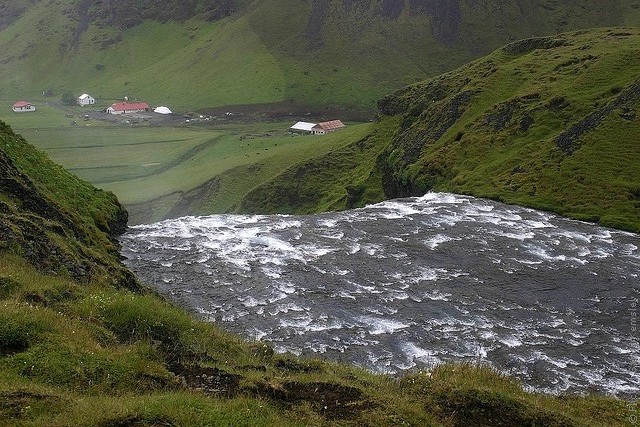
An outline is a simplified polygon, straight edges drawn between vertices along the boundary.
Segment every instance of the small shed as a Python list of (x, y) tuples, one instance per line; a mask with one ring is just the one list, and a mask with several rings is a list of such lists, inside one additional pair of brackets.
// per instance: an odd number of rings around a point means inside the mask
[(77, 102), (79, 106), (94, 105), (95, 103), (95, 99), (91, 96), (85, 93), (83, 94), (77, 98)]
[(172, 114), (172, 112), (168, 107), (162, 106), (160, 106), (154, 109), (155, 114), (156, 113), (165, 115)]
[(294, 124), (294, 125), (289, 128), (289, 131), (293, 133), (308, 134), (312, 133), (312, 129), (316, 124), (315, 123), (303, 122), (301, 121)]
[(339, 120), (332, 120), (330, 121), (322, 122), (317, 124), (313, 127), (311, 132), (315, 135), (323, 135), (327, 133), (333, 132), (340, 129), (345, 127), (344, 123)]
[(28, 102), (24, 101), (18, 101), (13, 104), (12, 109), (15, 112), (32, 112), (36, 111), (36, 107), (32, 104)]

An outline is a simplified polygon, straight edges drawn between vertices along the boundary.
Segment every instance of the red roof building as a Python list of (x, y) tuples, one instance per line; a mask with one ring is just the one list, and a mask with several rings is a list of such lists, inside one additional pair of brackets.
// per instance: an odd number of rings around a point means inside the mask
[(333, 121), (322, 122), (315, 125), (312, 129), (312, 133), (317, 135), (320, 134), (324, 134), (332, 132), (340, 129), (345, 127), (344, 123), (339, 120), (331, 120)]
[(28, 102), (24, 101), (19, 101), (15, 103), (14, 103), (11, 109), (15, 112), (29, 112), (36, 111), (36, 110), (35, 106)]
[(114, 115), (123, 114), (136, 113), (143, 112), (151, 110), (149, 106), (146, 102), (135, 103), (123, 102), (119, 102), (113, 104), (107, 108), (107, 112)]

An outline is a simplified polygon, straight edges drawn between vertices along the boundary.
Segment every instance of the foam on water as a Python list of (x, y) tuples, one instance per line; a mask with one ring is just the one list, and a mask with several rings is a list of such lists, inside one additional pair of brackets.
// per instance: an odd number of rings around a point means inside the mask
[(325, 319), (315, 319), (309, 314), (302, 316), (298, 316), (292, 319), (281, 319), (279, 323), (281, 327), (294, 330), (295, 335), (300, 335), (306, 332), (315, 332), (335, 330), (340, 329), (343, 327), (342, 323), (335, 321), (329, 321)]
[(295, 304), (296, 303), (288, 303), (284, 304), (279, 304), (275, 307), (273, 311), (269, 311), (270, 316), (276, 316), (282, 313), (286, 314), (290, 312), (301, 312), (308, 311), (308, 310)]
[(449, 301), (452, 294), (448, 293), (443, 293), (436, 289), (435, 290), (425, 293), (423, 296), (428, 299), (434, 301)]
[(509, 347), (518, 347), (522, 345), (523, 344), (521, 340), (514, 336), (506, 336), (508, 337), (501, 338), (499, 341)]
[(429, 239), (425, 240), (425, 245), (431, 249), (435, 249), (443, 243), (449, 242), (455, 240), (450, 237), (442, 234), (437, 234)]
[(631, 333), (627, 313), (632, 302), (640, 296), (640, 239), (636, 234), (619, 232), (537, 211), (446, 193), (429, 193), (422, 197), (394, 200), (351, 211), (310, 216), (220, 215), (181, 218), (132, 228), (121, 240), (128, 265), (160, 292), (231, 331), (271, 343), (277, 351), (321, 354), (381, 372), (391, 372), (453, 360), (475, 362), (480, 360), (519, 377), (532, 390), (559, 392), (583, 392), (594, 387), (602, 392), (623, 395), (640, 394), (638, 374), (631, 368), (640, 364), (638, 336)]
[(401, 329), (407, 328), (411, 325), (399, 321), (390, 319), (374, 317), (375, 316), (361, 316), (356, 320), (368, 328), (370, 334), (372, 335), (389, 334)]
[(420, 347), (412, 342), (408, 341), (402, 345), (402, 349), (406, 357), (409, 362), (413, 362), (418, 361), (425, 365), (430, 366), (435, 366), (442, 362), (437, 356), (436, 358), (434, 354), (430, 351)]

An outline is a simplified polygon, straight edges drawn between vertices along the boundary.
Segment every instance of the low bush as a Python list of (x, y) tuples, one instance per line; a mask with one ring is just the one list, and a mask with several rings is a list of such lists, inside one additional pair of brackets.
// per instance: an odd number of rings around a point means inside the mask
[(158, 298), (150, 295), (137, 295), (126, 292), (111, 292), (106, 291), (92, 294), (79, 304), (81, 315), (99, 322), (112, 332), (123, 342), (131, 343), (148, 340), (161, 345), (166, 349), (177, 349), (184, 346), (184, 339), (194, 328), (194, 321), (189, 314), (164, 302)]
[(0, 357), (22, 352), (28, 349), (37, 337), (46, 329), (46, 325), (38, 316), (34, 316), (33, 310), (30, 306), (18, 307), (12, 304), (5, 304), (4, 306), (0, 305)]

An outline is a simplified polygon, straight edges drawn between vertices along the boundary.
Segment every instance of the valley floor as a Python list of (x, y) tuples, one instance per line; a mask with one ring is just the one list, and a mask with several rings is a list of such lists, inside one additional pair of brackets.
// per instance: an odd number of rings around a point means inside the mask
[[(235, 210), (244, 196), (254, 188), (292, 166), (309, 160), (358, 140), (368, 129), (368, 123), (348, 122), (347, 128), (327, 136), (303, 136), (290, 134), (287, 129), (297, 121), (342, 117), (340, 111), (329, 109), (323, 111), (326, 115), (303, 110), (287, 110), (281, 105), (239, 106), (169, 115), (150, 113), (123, 115), (110, 115), (97, 108), (68, 107), (52, 102), (39, 107), (35, 113), (10, 113), (0, 116), (31, 143), (43, 150), (55, 161), (73, 173), (99, 187), (114, 192), (130, 212), (131, 224), (155, 221), (170, 216), (230, 212)], [(287, 105), (292, 108), (304, 107)]]

